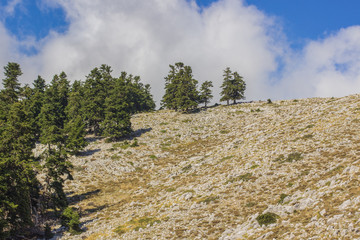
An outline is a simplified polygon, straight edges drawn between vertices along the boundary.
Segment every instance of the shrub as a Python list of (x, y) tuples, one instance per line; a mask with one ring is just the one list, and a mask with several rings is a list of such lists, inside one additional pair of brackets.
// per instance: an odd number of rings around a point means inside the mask
[(278, 202), (279, 204), (283, 204), (284, 200), (288, 195), (286, 194), (281, 194), (280, 196), (280, 200)]
[(137, 139), (138, 138), (134, 138), (134, 142), (129, 146), (131, 147), (135, 147), (139, 146)]
[(259, 225), (263, 226), (262, 225), (268, 226), (267, 225), (271, 224), (276, 223), (278, 217), (279, 219), (279, 216), (274, 213), (268, 212), (267, 213), (259, 215), (256, 219), (259, 224)]
[(79, 218), (79, 214), (70, 207), (68, 207), (62, 212), (61, 219), (61, 224), (69, 229), (69, 232), (73, 234), (79, 234), (81, 231), (79, 224), (80, 224)]
[(270, 104), (272, 104), (272, 100), (271, 99), (267, 99), (267, 103)]

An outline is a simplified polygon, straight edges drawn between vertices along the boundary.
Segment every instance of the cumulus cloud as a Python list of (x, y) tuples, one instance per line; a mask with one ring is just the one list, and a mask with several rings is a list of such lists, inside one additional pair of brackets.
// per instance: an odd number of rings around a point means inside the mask
[[(49, 81), (54, 74), (65, 71), (71, 79), (84, 79), (91, 69), (104, 63), (113, 67), (115, 77), (124, 71), (141, 76), (144, 82), (151, 84), (153, 93), (158, 104), (164, 92), (164, 78), (169, 70), (168, 65), (180, 61), (192, 66), (194, 76), (200, 83), (207, 80), (214, 81), (214, 102), (218, 102), (223, 70), (228, 66), (242, 75), (247, 83), (246, 97), (250, 100), (265, 99), (269, 97), (278, 99), (282, 98), (335, 95), (344, 95), (354, 92), (353, 84), (359, 84), (358, 57), (358, 41), (360, 30), (356, 27), (342, 30), (338, 33), (323, 40), (310, 42), (301, 52), (291, 52), (279, 24), (275, 18), (269, 16), (242, 0), (220, 0), (201, 10), (194, 1), (178, 0), (131, 0), (90, 0), (45, 0), (49, 7), (60, 6), (66, 11), (69, 28), (65, 33), (52, 32), (44, 39), (36, 43), (40, 53), (33, 56), (20, 56), (16, 58), (23, 68), (23, 82), (31, 83), (39, 73)], [(6, 34), (0, 34), (0, 42), (5, 41), (9, 46), (25, 44), (24, 42), (17, 43)], [(5, 59), (15, 51), (1, 49), (0, 60)], [(0, 25), (0, 33), (5, 30)], [(284, 65), (279, 71), (279, 63)]]
[(292, 57), (284, 74), (281, 85), (279, 89), (281, 91), (280, 95), (288, 98), (293, 97), (309, 97), (316, 96), (320, 97), (341, 96), (360, 92), (360, 29), (359, 25), (340, 30), (336, 33), (323, 39), (309, 42), (302, 51), (297, 55)]
[[(73, 79), (82, 79), (94, 67), (103, 63), (111, 65), (115, 71), (114, 75), (119, 74), (122, 70), (141, 76), (143, 81), (151, 84), (155, 97), (158, 103), (163, 93), (164, 79), (169, 70), (168, 65), (180, 61), (192, 66), (194, 76), (200, 83), (207, 80), (214, 81), (214, 93), (217, 97), (222, 80), (223, 69), (228, 66), (237, 71), (245, 78), (248, 84), (248, 99), (261, 97), (266, 90), (268, 74), (278, 68), (276, 60), (282, 52), (279, 44), (280, 35), (274, 20), (252, 6), (247, 6), (242, 0), (221, 0), (202, 10), (193, 2), (182, 0), (165, 1), (161, 0), (136, 0), (130, 1), (118, 0), (89, 1), (85, 0), (71, 1), (67, 0), (49, 1), (49, 3), (61, 5), (65, 10), (70, 23), (68, 31), (64, 34), (52, 33), (42, 42), (39, 54), (32, 57), (25, 57), (22, 64), (34, 75), (34, 69), (48, 79), (54, 74), (64, 70)], [(26, 79), (34, 79), (29, 73)]]

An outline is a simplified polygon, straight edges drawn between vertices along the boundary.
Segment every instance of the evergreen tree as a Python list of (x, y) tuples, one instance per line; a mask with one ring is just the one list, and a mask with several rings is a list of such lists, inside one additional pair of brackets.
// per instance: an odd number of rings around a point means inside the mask
[(87, 122), (88, 128), (97, 135), (101, 134), (100, 124), (104, 120), (105, 116), (105, 100), (107, 96), (107, 91), (111, 84), (110, 85), (111, 80), (109, 79), (111, 75), (111, 68), (103, 64), (102, 69), (94, 68), (86, 78), (84, 86), (84, 102), (82, 111)]
[(44, 167), (46, 171), (46, 175), (45, 180), (46, 184), (45, 189), (46, 193), (50, 195), (51, 203), (52, 208), (57, 211), (58, 209), (62, 210), (66, 208), (68, 204), (65, 193), (63, 189), (63, 185), (65, 181), (65, 176), (72, 181), (72, 177), (70, 171), (72, 167), (71, 163), (67, 160), (67, 156), (65, 152), (55, 148), (51, 148), (53, 149), (49, 149), (43, 153), (43, 157), (45, 161)]
[(242, 77), (236, 72), (232, 73), (232, 72), (228, 66), (224, 71), (224, 79), (223, 83), (221, 87), (222, 88), (220, 101), (227, 101), (227, 105), (229, 105), (229, 101), (232, 99), (235, 105), (236, 101), (236, 100), (243, 99), (245, 98), (244, 94), (246, 87), (246, 85)]
[(74, 81), (71, 91), (69, 95), (69, 101), (68, 105), (65, 110), (66, 111), (67, 121), (65, 125), (66, 142), (65, 140), (66, 149), (72, 154), (78, 154), (80, 150), (84, 148), (87, 144), (85, 139), (86, 133), (84, 118), (81, 111), (82, 107), (83, 89), (80, 81)]
[(41, 131), (40, 121), (40, 117), (41, 109), (43, 105), (46, 86), (45, 81), (41, 76), (37, 76), (39, 77), (33, 82), (34, 89), (33, 87), (33, 93), (31, 98), (30, 101), (31, 107), (30, 105), (31, 112), (33, 116), (32, 121), (32, 125), (34, 129), (34, 136), (36, 140), (39, 140)]
[(133, 77), (130, 73), (128, 76), (126, 72), (122, 72), (120, 77), (125, 83), (126, 101), (128, 102), (129, 106), (129, 111), (132, 115), (133, 114), (138, 112), (151, 111), (155, 109), (155, 103), (152, 96), (150, 92), (150, 85), (148, 84), (144, 85), (140, 80), (140, 77), (138, 76)]
[(8, 113), (8, 118), (4, 125), (1, 126), (0, 145), (0, 235), (4, 235), (4, 230), (16, 231), (24, 227), (28, 227), (32, 224), (31, 217), (32, 209), (38, 197), (38, 182), (34, 171), (33, 170), (34, 159), (32, 156), (32, 150), (35, 145), (32, 134), (32, 130), (29, 121), (29, 116), (25, 106), (25, 99), (24, 101), (13, 103)]
[(44, 92), (46, 87), (46, 83), (44, 79), (39, 75), (38, 76), (36, 80), (34, 80), (33, 87), (34, 85), (34, 90), (37, 91), (44, 93), (42, 92)]
[(62, 105), (63, 101), (61, 98), (59, 83), (59, 79), (58, 75), (55, 75), (52, 81), (50, 86), (46, 89), (44, 97), (44, 102), (39, 117), (41, 129), (40, 141), (44, 144), (48, 144), (48, 149), (52, 145), (56, 145), (60, 144), (60, 145), (64, 142), (64, 138), (62, 130), (64, 125), (64, 121), (66, 116)]
[(227, 105), (229, 105), (229, 102), (231, 99), (230, 95), (231, 97), (232, 85), (231, 81), (232, 79), (232, 72), (228, 66), (224, 71), (224, 78), (223, 83), (221, 86), (222, 90), (220, 94), (221, 94), (222, 97), (221, 97), (220, 101), (227, 101)]
[(4, 71), (5, 79), (3, 79), (3, 87), (4, 85), (3, 93), (3, 97), (5, 101), (9, 104), (11, 104), (17, 101), (18, 101), (20, 90), (20, 84), (18, 80), (18, 77), (22, 75), (22, 72), (19, 64), (13, 62), (9, 62), (7, 66), (4, 67), (5, 73)]
[(207, 105), (213, 97), (212, 92), (210, 88), (214, 86), (213, 85), (211, 81), (206, 81), (201, 85), (200, 94), (200, 103), (204, 103), (205, 104), (205, 108), (207, 108)]
[(197, 85), (198, 81), (194, 79), (192, 74), (192, 70), (190, 66), (185, 66), (183, 63), (179, 62), (174, 64), (176, 66), (170, 65), (170, 70), (168, 75), (165, 79), (165, 94), (162, 100), (162, 106), (171, 109), (177, 110), (186, 111), (186, 112), (195, 108), (198, 106), (199, 98), (199, 94), (197, 90)]
[(128, 102), (126, 99), (125, 83), (123, 78), (117, 78), (114, 82), (105, 103), (105, 119), (103, 123), (104, 133), (106, 137), (107, 135), (111, 139), (116, 140), (126, 136), (131, 133), (130, 111), (129, 113), (130, 108)]

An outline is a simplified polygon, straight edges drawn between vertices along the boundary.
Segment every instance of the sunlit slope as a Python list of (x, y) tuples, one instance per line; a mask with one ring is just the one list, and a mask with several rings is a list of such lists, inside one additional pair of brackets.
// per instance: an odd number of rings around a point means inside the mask
[[(360, 94), (343, 98), (315, 98), (311, 99), (247, 103), (229, 106), (219, 106), (193, 114), (183, 114), (175, 112), (163, 111), (134, 115), (132, 121), (137, 141), (133, 139), (116, 143), (105, 143), (105, 139), (93, 139), (82, 156), (72, 158), (74, 180), (66, 184), (72, 204), (81, 211), (84, 232), (76, 237), (66, 233), (59, 236), (65, 239), (254, 239), (261, 237), (265, 239), (306, 239), (313, 237), (320, 239), (353, 239), (360, 236), (360, 180)], [(269, 218), (259, 215), (271, 213)]]

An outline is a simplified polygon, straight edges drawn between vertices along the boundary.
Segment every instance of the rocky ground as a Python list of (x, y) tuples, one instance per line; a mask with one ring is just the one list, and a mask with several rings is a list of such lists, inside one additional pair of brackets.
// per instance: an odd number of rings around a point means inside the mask
[[(277, 101), (272, 103), (258, 102), (216, 107), (193, 114), (182, 114), (170, 111), (160, 111), (135, 115), (132, 119), (135, 138), (115, 143), (106, 143), (104, 139), (88, 138), (92, 141), (82, 156), (71, 158), (75, 167), (73, 172), (74, 180), (67, 182), (66, 188), (73, 206), (80, 210), (83, 233), (74, 236), (64, 232), (58, 232), (56, 239), (269, 239), (360, 239), (360, 94), (342, 98), (318, 98), (298, 100)], [(260, 219), (265, 219), (265, 224), (259, 225)]]

